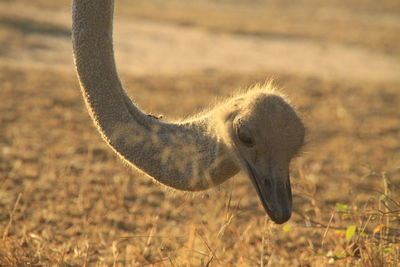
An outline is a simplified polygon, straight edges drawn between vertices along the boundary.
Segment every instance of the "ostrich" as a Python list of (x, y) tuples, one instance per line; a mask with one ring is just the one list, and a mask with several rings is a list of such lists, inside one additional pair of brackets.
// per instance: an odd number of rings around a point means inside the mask
[(164, 122), (153, 116), (149, 116), (138, 108), (127, 95), (121, 84), (115, 65), (112, 34), (114, 5), (114, 0), (73, 0), (73, 19), (72, 34), (74, 59), (82, 93), (89, 113), (97, 129), (105, 141), (117, 155), (130, 165), (153, 178), (160, 183), (178, 190), (191, 191), (200, 191), (219, 185), (243, 169), (253, 184), (264, 208), (274, 222), (279, 224), (288, 221), (292, 212), (292, 196), (289, 175), (289, 162), (303, 145), (305, 128), (295, 110), (283, 96), (273, 90), (272, 86), (258, 86), (241, 95), (233, 97), (210, 110), (186, 120), (172, 123)]

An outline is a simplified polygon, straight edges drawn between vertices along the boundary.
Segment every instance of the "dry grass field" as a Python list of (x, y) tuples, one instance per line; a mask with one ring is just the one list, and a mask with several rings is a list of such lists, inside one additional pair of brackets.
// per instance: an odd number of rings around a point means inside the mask
[(117, 60), (125, 87), (141, 108), (153, 114), (163, 114), (166, 120), (187, 116), (203, 109), (236, 91), (273, 78), (298, 107), (307, 126), (307, 144), (303, 152), (292, 164), (294, 215), (285, 225), (276, 225), (268, 219), (250, 182), (242, 173), (216, 189), (194, 195), (169, 190), (124, 165), (103, 142), (93, 126), (82, 99), (73, 66), (70, 39), (70, 0), (13, 0), (0, 3), (0, 266), (398, 266), (400, 259), (400, 3), (396, 0), (302, 1), (273, 0), (165, 1), (117, 0), (115, 32)]

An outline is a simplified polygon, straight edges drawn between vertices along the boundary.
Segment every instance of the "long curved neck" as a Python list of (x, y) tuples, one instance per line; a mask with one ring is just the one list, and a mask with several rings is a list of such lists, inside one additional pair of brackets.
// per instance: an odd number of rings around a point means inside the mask
[(200, 120), (192, 123), (176, 124), (164, 123), (143, 113), (134, 105), (126, 94), (121, 84), (116, 68), (113, 50), (112, 29), (114, 4), (114, 0), (73, 0), (73, 20), (72, 31), (74, 58), (83, 96), (87, 107), (94, 123), (105, 141), (112, 147), (115, 152), (128, 162), (154, 178), (163, 184), (177, 189), (194, 191), (206, 189), (222, 182), (238, 172), (238, 166), (231, 160), (227, 149), (217, 138), (207, 124), (207, 120)]

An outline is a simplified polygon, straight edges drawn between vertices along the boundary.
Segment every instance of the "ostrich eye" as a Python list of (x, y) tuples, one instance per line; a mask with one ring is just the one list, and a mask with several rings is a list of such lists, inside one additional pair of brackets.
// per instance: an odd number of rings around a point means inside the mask
[(236, 134), (238, 138), (244, 145), (248, 147), (252, 147), (254, 146), (254, 142), (253, 138), (252, 138), (247, 130), (242, 127), (237, 127), (236, 130)]

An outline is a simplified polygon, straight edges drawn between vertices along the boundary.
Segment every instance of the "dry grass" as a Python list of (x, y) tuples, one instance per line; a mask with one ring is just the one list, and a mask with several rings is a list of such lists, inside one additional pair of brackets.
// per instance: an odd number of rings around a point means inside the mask
[[(64, 70), (25, 65), (8, 65), (3, 62), (0, 66), (0, 239), (0, 266), (255, 266), (395, 266), (400, 260), (400, 166), (400, 84), (386, 81), (368, 82), (272, 73), (250, 73), (199, 72), (160, 76), (150, 75), (135, 76), (123, 75), (124, 83), (135, 100), (149, 112), (173, 117), (181, 117), (207, 106), (212, 99), (229, 95), (233, 89), (247, 87), (274, 75), (278, 77), (278, 83), (298, 106), (308, 125), (308, 144), (303, 155), (294, 161), (292, 168), (295, 212), (292, 219), (283, 226), (274, 225), (266, 217), (251, 185), (244, 176), (239, 175), (218, 189), (193, 196), (166, 190), (145, 177), (123, 166), (107, 147), (96, 132), (84, 107), (73, 70)], [(33, 38), (4, 22), (0, 27), (0, 51), (5, 51), (14, 45), (19, 45)], [(398, 39), (397, 31), (386, 27), (388, 38)], [(326, 37), (339, 42), (346, 42), (334, 35)], [(375, 44), (383, 51), (386, 46), (383, 41)], [(329, 1), (334, 9), (336, 1)], [(394, 53), (399, 48), (392, 44)], [(45, 0), (36, 3), (50, 3)], [(359, 26), (347, 29), (352, 31)]]

